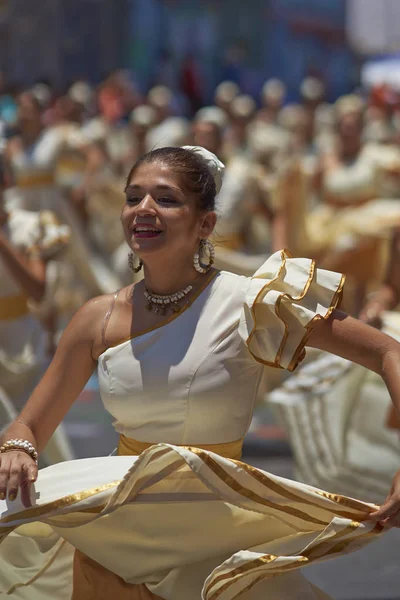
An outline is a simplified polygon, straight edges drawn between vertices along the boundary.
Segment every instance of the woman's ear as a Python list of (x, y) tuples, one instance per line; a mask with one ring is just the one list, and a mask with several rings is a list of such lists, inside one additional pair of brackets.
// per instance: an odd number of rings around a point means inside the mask
[(208, 238), (212, 233), (215, 227), (217, 219), (216, 213), (214, 211), (210, 211), (205, 214), (201, 225), (200, 233), (201, 237), (206, 238)]

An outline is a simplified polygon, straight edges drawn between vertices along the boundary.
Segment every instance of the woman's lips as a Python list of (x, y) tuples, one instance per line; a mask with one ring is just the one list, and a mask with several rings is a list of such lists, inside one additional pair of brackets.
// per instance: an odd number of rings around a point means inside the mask
[(132, 228), (134, 237), (139, 239), (150, 238), (154, 238), (159, 236), (162, 232), (161, 230), (153, 225), (144, 223), (142, 224), (137, 224)]
[(160, 231), (134, 231), (133, 234), (135, 238), (143, 239), (144, 238), (154, 238), (160, 236), (162, 232)]

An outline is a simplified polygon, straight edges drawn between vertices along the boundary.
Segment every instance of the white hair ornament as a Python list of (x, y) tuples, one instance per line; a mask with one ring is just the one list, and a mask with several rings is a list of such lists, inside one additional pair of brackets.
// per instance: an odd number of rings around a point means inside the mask
[(215, 182), (217, 195), (220, 191), (222, 186), (224, 172), (225, 170), (225, 165), (220, 161), (216, 155), (203, 147), (199, 146), (182, 146), (183, 149), (191, 151), (198, 154), (206, 161), (207, 165), (213, 176)]

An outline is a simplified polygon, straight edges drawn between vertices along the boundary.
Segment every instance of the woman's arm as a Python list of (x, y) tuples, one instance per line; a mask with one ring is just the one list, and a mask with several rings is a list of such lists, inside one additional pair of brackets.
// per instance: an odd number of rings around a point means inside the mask
[(46, 275), (46, 267), (45, 262), (38, 258), (28, 260), (12, 246), (5, 236), (0, 231), (0, 256), (20, 286), (28, 296), (39, 303), (43, 298), (45, 293)]
[[(88, 302), (75, 315), (66, 329), (61, 339), (52, 363), (20, 414), (5, 431), (0, 441), (0, 445), (10, 439), (22, 439), (30, 441), (39, 453), (43, 450), (51, 436), (64, 417), (90, 377), (96, 364), (92, 349), (100, 342), (102, 320), (109, 304), (109, 298), (105, 296)], [(33, 460), (21, 450), (0, 454), (0, 499), (5, 497), (6, 491), (12, 500), (16, 495), (19, 487), (24, 485), (24, 504), (29, 503), (26, 488), (28, 483), (36, 479), (37, 469)]]
[[(307, 345), (316, 348), (335, 354), (367, 368), (381, 375), (387, 387), (393, 403), (398, 413), (400, 414), (400, 344), (391, 337), (339, 311), (334, 311), (329, 319), (317, 322), (313, 329)], [(400, 527), (400, 470), (394, 477), (392, 488), (384, 505), (376, 512), (370, 516), (391, 526)]]

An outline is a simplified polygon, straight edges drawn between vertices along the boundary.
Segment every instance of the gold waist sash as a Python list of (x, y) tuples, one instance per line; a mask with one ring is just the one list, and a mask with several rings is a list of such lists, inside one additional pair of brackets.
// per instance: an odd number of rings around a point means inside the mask
[[(237, 460), (241, 460), (243, 442), (243, 438), (239, 439), (239, 440), (231, 442), (218, 444), (196, 444), (181, 446), (184, 447), (194, 447), (213, 452), (222, 457)], [(121, 434), (119, 438), (117, 453), (119, 456), (124, 455), (129, 455), (138, 456), (145, 450), (156, 444), (153, 443), (142, 442), (131, 438), (129, 438)]]
[(29, 313), (28, 300), (26, 296), (22, 295), (12, 296), (0, 297), (0, 320), (11, 320), (19, 318)]
[(47, 186), (54, 185), (55, 179), (52, 173), (44, 172), (42, 174), (41, 172), (18, 176), (16, 180), (16, 186), (22, 188), (29, 188)]

